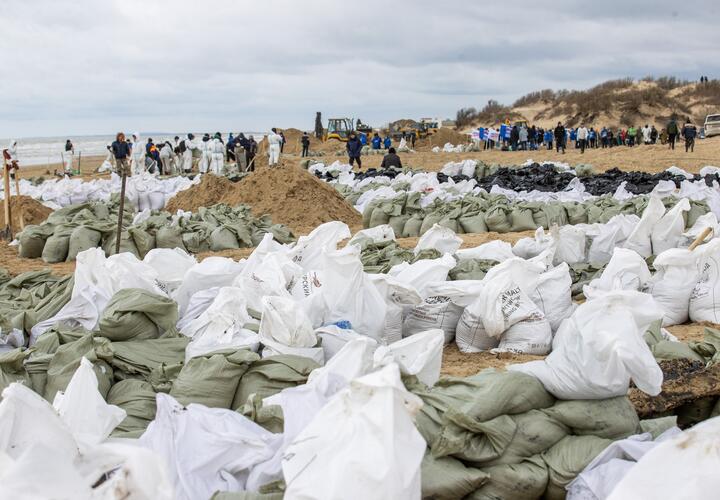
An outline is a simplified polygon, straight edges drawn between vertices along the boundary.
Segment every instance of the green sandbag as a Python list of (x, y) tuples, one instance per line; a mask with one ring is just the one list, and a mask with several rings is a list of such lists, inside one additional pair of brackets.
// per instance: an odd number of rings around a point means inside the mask
[(548, 486), (544, 497), (548, 500), (563, 500), (566, 496), (565, 487), (598, 455), (610, 444), (612, 440), (589, 435), (585, 436), (567, 436), (541, 455), (548, 468)]
[(241, 408), (252, 394), (256, 394), (262, 399), (275, 394), (286, 388), (293, 387), (306, 383), (311, 372), (320, 366), (315, 362), (307, 357), (291, 355), (277, 355), (261, 359), (253, 362), (243, 376), (237, 388), (232, 403), (232, 409)]
[(165, 226), (158, 229), (156, 235), (156, 248), (180, 248), (185, 250), (185, 246), (183, 242), (182, 231), (178, 226)]
[(466, 234), (484, 233), (489, 232), (485, 222), (485, 218), (484, 213), (481, 212), (475, 215), (470, 215), (462, 216), (457, 220), (460, 226)]
[(369, 226), (370, 228), (389, 223), (390, 216), (386, 212), (384, 208), (378, 205), (372, 212), (369, 222)]
[(455, 234), (459, 233), (459, 227), (457, 219), (451, 218), (446, 218), (448, 217), (441, 219), (438, 223), (439, 226), (444, 227), (451, 229)]
[(420, 214), (414, 215), (405, 223), (402, 233), (402, 237), (419, 237), (423, 221), (423, 219)]
[[(138, 249), (128, 231), (124, 231), (121, 233), (120, 248), (119, 253), (131, 253), (140, 259)], [(116, 246), (116, 233), (114, 231), (104, 238), (102, 248), (107, 256), (114, 255)]]
[(481, 470), (467, 467), (460, 461), (451, 457), (435, 458), (427, 451), (423, 458), (421, 466), (422, 498), (436, 500), (453, 500), (463, 498), (477, 489), (488, 481), (489, 475)]
[(220, 226), (213, 230), (210, 236), (210, 249), (213, 251), (220, 251), (228, 249), (236, 249), (240, 247), (236, 236), (234, 232), (224, 226)]
[(269, 232), (271, 232), (275, 240), (283, 244), (288, 244), (294, 242), (295, 238), (293, 234), (289, 228), (280, 224), (273, 224), (270, 228)]
[(485, 223), (489, 231), (504, 233), (511, 231), (511, 223), (507, 211), (507, 207), (503, 206), (495, 206), (488, 210), (485, 215)]
[(132, 227), (128, 231), (137, 249), (139, 257), (142, 259), (151, 250), (155, 248), (155, 237), (142, 229)]
[(518, 464), (499, 465), (485, 468), (481, 470), (490, 476), (489, 481), (474, 492), (467, 496), (464, 500), (536, 500), (542, 497), (548, 483), (548, 469), (542, 458), (536, 455)]
[(626, 396), (617, 397), (601, 400), (581, 400), (559, 401), (553, 406), (543, 410), (546, 414), (570, 428), (572, 434), (583, 435), (593, 435), (599, 437), (613, 439), (622, 439), (638, 432), (639, 426), (639, 420), (632, 404)]
[(106, 362), (98, 358), (96, 351), (96, 343), (91, 335), (86, 335), (75, 341), (59, 346), (48, 366), (47, 377), (44, 394), (45, 399), (52, 402), (57, 391), (64, 391), (80, 364), (81, 357), (85, 357), (93, 364), (93, 368), (98, 379), (98, 389), (104, 399), (112, 386), (113, 370)]
[(281, 434), (284, 430), (284, 417), (282, 407), (278, 405), (263, 405), (262, 398), (257, 395), (253, 395), (241, 406), (236, 410), (243, 415), (272, 433)]
[(23, 363), (29, 352), (23, 348), (17, 348), (10, 351), (0, 353), (0, 398), (3, 390), (12, 383), (16, 382), (21, 383), (30, 388), (32, 387), (31, 380), (23, 365)]
[(448, 280), (454, 281), (459, 280), (482, 280), (491, 268), (498, 264), (497, 261), (486, 259), (468, 259), (461, 261), (453, 268), (448, 272)]
[(532, 410), (519, 415), (514, 415), (510, 417), (516, 425), (516, 431), (510, 442), (506, 447), (504, 453), (498, 458), (483, 464), (481, 467), (505, 464), (518, 464), (530, 457), (544, 452), (567, 435), (569, 430), (565, 425), (550, 417), (541, 410)]
[(392, 228), (397, 239), (398, 238), (402, 237), (405, 226), (407, 222), (411, 216), (407, 214), (400, 215), (389, 217), (388, 223)]
[(137, 378), (148, 380), (152, 371), (163, 365), (183, 364), (185, 357), (185, 350), (190, 338), (183, 336), (178, 337), (142, 340), (135, 340), (120, 342), (112, 342), (110, 346), (113, 354), (110, 364), (114, 367), (116, 379)]
[(421, 236), (431, 229), (434, 225), (439, 223), (442, 220), (443, 216), (439, 214), (435, 213), (428, 213), (425, 217), (422, 223), (420, 230), (419, 236)]
[(185, 364), (170, 390), (170, 395), (183, 405), (194, 403), (202, 404), (206, 406), (230, 409), (241, 377), (245, 374), (251, 363), (260, 359), (258, 355), (248, 350), (240, 350), (223, 354), (219, 353), (208, 356), (201, 356), (192, 358)]
[(373, 212), (380, 202), (380, 200), (374, 200), (367, 204), (363, 212), (362, 216), (363, 228), (367, 228), (371, 227), (370, 223)]
[(84, 226), (79, 226), (71, 234), (69, 242), (69, 248), (67, 257), (67, 261), (74, 261), (79, 253), (88, 249), (98, 247), (102, 239), (102, 235), (100, 232)]
[(183, 233), (182, 238), (184, 245), (188, 252), (197, 253), (210, 250), (210, 248), (208, 235), (203, 231), (196, 231), (192, 232)]
[(653, 440), (660, 436), (664, 432), (677, 425), (677, 416), (671, 416), (640, 420), (640, 433), (649, 433), (652, 435)]
[(155, 418), (156, 410), (156, 394), (151, 385), (147, 382), (140, 380), (134, 380), (131, 379), (118, 382), (109, 390), (107, 397), (107, 403), (111, 405), (115, 405), (126, 411), (127, 415), (125, 419), (116, 427), (113, 433), (124, 432), (129, 432), (146, 429), (149, 423)]
[[(156, 392), (169, 393), (175, 381), (178, 377), (184, 366), (183, 362), (169, 364), (163, 363), (153, 368), (147, 378), (148, 381)], [(141, 341), (145, 343), (150, 341)]]
[(41, 258), (46, 241), (52, 233), (52, 226), (48, 224), (44, 225), (30, 225), (25, 227), (18, 237), (19, 241), (19, 246), (18, 253), (21, 258)]
[(42, 258), (45, 263), (55, 263), (64, 262), (68, 255), (70, 236), (65, 236), (53, 235), (47, 239), (42, 252)]
[(588, 217), (587, 208), (582, 204), (573, 202), (563, 203), (569, 224), (575, 225), (578, 224), (584, 224), (588, 223)]
[(533, 218), (532, 212), (533, 211), (527, 208), (515, 207), (510, 213), (509, 219), (511, 232), (517, 232), (521, 231), (534, 230), (538, 227)]
[(178, 316), (177, 303), (168, 297), (164, 297), (142, 289), (130, 288), (121, 290), (114, 295), (108, 304), (101, 317), (98, 325), (99, 335), (115, 341), (150, 339), (159, 337), (163, 333), (174, 335)]

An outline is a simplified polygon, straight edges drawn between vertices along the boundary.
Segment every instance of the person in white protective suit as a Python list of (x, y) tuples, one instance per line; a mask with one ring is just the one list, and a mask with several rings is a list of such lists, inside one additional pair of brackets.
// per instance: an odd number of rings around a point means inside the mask
[(131, 168), (133, 175), (137, 175), (144, 171), (146, 151), (145, 146), (141, 141), (139, 132), (132, 134), (132, 136)]
[(194, 137), (192, 133), (187, 134), (187, 138), (180, 142), (179, 150), (182, 156), (182, 168), (185, 173), (189, 173), (192, 171), (193, 157), (193, 150), (197, 148), (197, 147), (193, 141)]
[(65, 144), (63, 156), (64, 164), (64, 169), (65, 173), (72, 173), (73, 167), (74, 150), (74, 146), (70, 140), (68, 139)]
[(165, 141), (162, 145), (160, 149), (160, 156), (162, 167), (162, 175), (170, 175), (176, 173), (176, 157), (173, 146), (169, 141)]
[(201, 153), (201, 156), (199, 164), (199, 173), (207, 173), (212, 158), (211, 143), (211, 139), (208, 133), (205, 133), (198, 147)]
[(272, 167), (278, 164), (280, 156), (281, 146), (282, 137), (278, 134), (276, 128), (272, 128), (270, 132), (267, 137), (269, 146), (269, 166)]
[(210, 144), (209, 148), (211, 155), (210, 171), (216, 175), (223, 175), (225, 147), (221, 137), (221, 133), (217, 132), (209, 143)]

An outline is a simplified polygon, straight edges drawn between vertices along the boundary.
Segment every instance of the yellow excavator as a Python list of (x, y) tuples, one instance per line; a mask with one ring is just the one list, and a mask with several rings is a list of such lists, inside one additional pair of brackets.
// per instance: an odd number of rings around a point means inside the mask
[(356, 122), (351, 118), (329, 118), (324, 138), (325, 141), (333, 139), (344, 142), (348, 142), (347, 141), (351, 132), (362, 133), (372, 136), (373, 128), (366, 124), (363, 124), (359, 118)]

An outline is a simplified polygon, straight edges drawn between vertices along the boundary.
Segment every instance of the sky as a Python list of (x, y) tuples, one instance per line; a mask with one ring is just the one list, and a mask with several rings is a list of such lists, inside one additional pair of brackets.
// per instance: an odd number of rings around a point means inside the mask
[(354, 4), (340, 0), (218, 0), (207, 2), (183, 0), (2, 0), (0, 48), (4, 76), (0, 81), (0, 137), (27, 137), (114, 133), (118, 131), (263, 131), (274, 126), (312, 130), (316, 111), (327, 117), (358, 117), (376, 127), (400, 118), (453, 117), (460, 107), (481, 107), (491, 98), (510, 105), (520, 95), (540, 89), (583, 89), (613, 78), (669, 75), (696, 80), (701, 74), (719, 78), (720, 4), (717, 0), (580, 2), (573, 0), (494, 2), (463, 0), (366, 0)]

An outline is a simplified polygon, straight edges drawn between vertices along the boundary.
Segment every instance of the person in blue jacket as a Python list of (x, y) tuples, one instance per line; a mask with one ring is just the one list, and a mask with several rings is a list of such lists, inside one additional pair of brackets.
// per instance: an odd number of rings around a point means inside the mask
[(382, 140), (378, 133), (376, 132), (375, 132), (372, 139), (372, 149), (376, 150), (380, 150), (382, 145)]
[(389, 135), (387, 136), (386, 136), (383, 143), (385, 149), (389, 149), (391, 147), (392, 143), (392, 141)]
[(545, 131), (544, 138), (545, 143), (548, 150), (552, 150), (553, 148), (553, 132), (550, 128)]
[(570, 142), (575, 142), (575, 147), (576, 149), (579, 148), (579, 144), (577, 140), (577, 133), (575, 128), (569, 130), (570, 138), (569, 136)]
[(361, 161), (361, 153), (363, 146), (361, 142), (358, 138), (354, 132), (351, 132), (348, 140), (346, 144), (346, 148), (348, 153), (349, 159), (349, 163), (352, 167), (356, 161), (359, 170), (362, 168)]
[(360, 132), (359, 135), (359, 139), (363, 146), (367, 145), (367, 137), (365, 133), (364, 132)]

